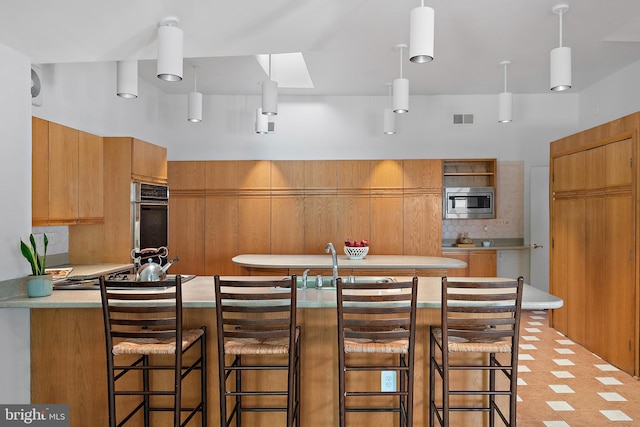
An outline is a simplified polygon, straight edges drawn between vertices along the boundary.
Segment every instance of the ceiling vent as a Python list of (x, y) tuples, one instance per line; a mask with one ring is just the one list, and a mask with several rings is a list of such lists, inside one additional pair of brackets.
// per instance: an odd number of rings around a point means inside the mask
[(453, 117), (453, 124), (457, 125), (460, 124), (474, 124), (474, 115), (472, 114), (454, 114)]
[(41, 68), (35, 65), (31, 65), (31, 87), (32, 105), (37, 106), (42, 106), (42, 73)]

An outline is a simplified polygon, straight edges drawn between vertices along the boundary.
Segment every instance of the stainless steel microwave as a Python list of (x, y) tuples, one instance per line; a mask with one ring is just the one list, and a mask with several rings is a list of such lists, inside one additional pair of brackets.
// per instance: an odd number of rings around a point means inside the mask
[(491, 218), (495, 218), (495, 192), (493, 187), (450, 187), (443, 190), (443, 218), (448, 219)]

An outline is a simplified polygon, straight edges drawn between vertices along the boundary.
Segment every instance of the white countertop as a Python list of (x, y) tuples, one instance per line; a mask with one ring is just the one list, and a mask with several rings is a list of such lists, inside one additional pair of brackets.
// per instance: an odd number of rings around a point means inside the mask
[[(367, 255), (363, 260), (352, 260), (345, 255), (338, 255), (338, 266), (342, 268), (361, 269), (373, 269), (377, 268), (392, 269), (414, 268), (419, 269), (437, 269), (464, 268), (468, 265), (462, 261), (450, 258), (425, 256), (383, 255)], [(260, 254), (244, 254), (233, 257), (232, 261), (241, 266), (253, 268), (289, 268), (293, 269), (318, 268), (332, 268), (332, 259), (330, 254), (324, 255), (302, 255), (288, 254), (282, 255)]]
[[(95, 290), (54, 290), (51, 296), (38, 298), (18, 297), (0, 301), (0, 308), (101, 308), (100, 291)], [(183, 284), (183, 305), (187, 308), (215, 308), (214, 281), (213, 276), (202, 276), (193, 279)], [(329, 288), (318, 290), (317, 288), (298, 289), (298, 306), (302, 309), (311, 308), (331, 308), (336, 307), (336, 300), (335, 289)], [(522, 308), (526, 310), (548, 309), (559, 308), (563, 305), (563, 301), (559, 298), (525, 284), (523, 297)], [(440, 308), (441, 304), (440, 296), (441, 282), (440, 277), (421, 277), (419, 281), (418, 308)], [(472, 278), (476, 280), (495, 280), (495, 278)], [(457, 278), (451, 277), (450, 280), (457, 279), (463, 280), (471, 278)], [(411, 280), (407, 277), (397, 277), (398, 280), (404, 279)]]

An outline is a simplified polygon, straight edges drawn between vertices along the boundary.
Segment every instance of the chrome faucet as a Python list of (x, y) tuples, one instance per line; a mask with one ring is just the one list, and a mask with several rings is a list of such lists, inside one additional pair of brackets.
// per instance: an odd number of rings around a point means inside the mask
[(331, 252), (332, 260), (332, 283), (334, 287), (337, 285), (338, 271), (338, 267), (337, 254), (334, 246), (332, 242), (330, 242), (326, 245), (325, 250), (326, 254), (327, 253)]
[(303, 273), (303, 276), (302, 289), (307, 289), (308, 275), (311, 270), (310, 269), (306, 269)]

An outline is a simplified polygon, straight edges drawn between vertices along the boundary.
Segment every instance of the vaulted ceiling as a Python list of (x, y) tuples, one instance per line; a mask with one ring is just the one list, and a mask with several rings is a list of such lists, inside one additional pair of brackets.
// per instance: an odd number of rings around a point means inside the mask
[[(255, 54), (302, 52), (314, 85), (313, 89), (281, 89), (282, 94), (321, 95), (387, 95), (386, 83), (400, 76), (399, 54), (394, 48), (396, 44), (409, 42), (409, 12), (420, 4), (419, 0), (116, 0), (105, 2), (78, 0), (5, 1), (0, 16), (0, 42), (25, 54), (36, 64), (98, 62), (139, 59), (139, 76), (167, 93), (188, 93), (193, 86), (192, 65), (198, 65), (198, 91), (208, 94), (259, 94), (259, 83), (267, 77), (255, 58)], [(435, 59), (432, 63), (416, 64), (404, 60), (403, 73), (410, 81), (410, 94), (493, 94), (503, 91), (503, 68), (498, 64), (504, 60), (512, 61), (508, 73), (508, 90), (515, 93), (549, 93), (549, 51), (559, 45), (559, 18), (551, 9), (559, 3), (567, 3), (571, 9), (563, 17), (563, 45), (573, 48), (573, 88), (568, 92), (578, 92), (618, 70), (640, 59), (640, 0), (626, 0), (426, 0), (425, 5), (435, 9)], [(167, 16), (176, 16), (184, 33), (184, 81), (177, 83), (164, 82), (156, 78), (157, 24)]]

